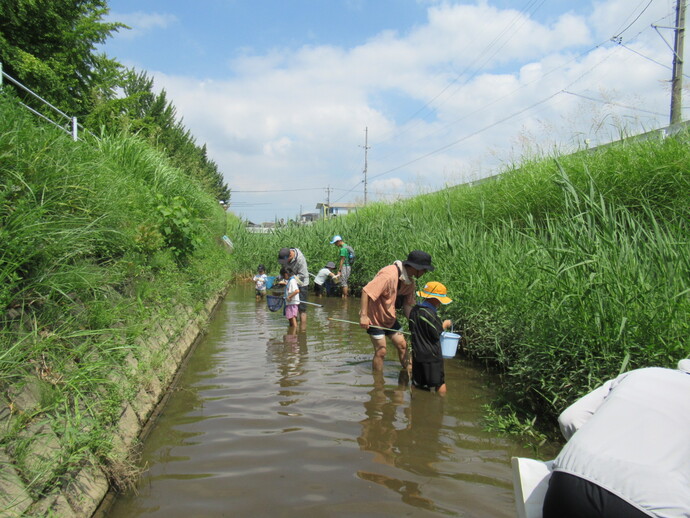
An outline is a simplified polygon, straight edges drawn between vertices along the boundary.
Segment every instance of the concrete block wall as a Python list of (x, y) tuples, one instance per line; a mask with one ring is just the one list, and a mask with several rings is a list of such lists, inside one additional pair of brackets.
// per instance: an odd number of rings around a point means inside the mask
[[(197, 341), (202, 335), (216, 307), (224, 295), (224, 291), (211, 298), (201, 312), (194, 312), (189, 306), (177, 306), (172, 317), (164, 322), (154, 322), (148, 334), (140, 339), (139, 358), (132, 354), (127, 358), (126, 364), (129, 374), (148, 373), (146, 380), (134, 397), (123, 405), (118, 426), (113, 430), (112, 444), (119, 458), (127, 458), (137, 445), (140, 436), (173, 383), (178, 372)], [(78, 470), (66, 477), (63, 485), (59, 490), (36, 501), (32, 499), (26, 480), (21, 478), (15, 466), (13, 448), (0, 448), (0, 518), (38, 517), (89, 518), (94, 515), (109, 491), (109, 481), (104, 471), (95, 458), (84, 462)], [(60, 459), (59, 442), (49, 420), (37, 415), (22, 433), (31, 450), (30, 457), (33, 462), (28, 466), (32, 477), (48, 476), (49, 470)], [(40, 387), (37, 379), (27, 379), (21, 388), (8, 390), (8, 398), (0, 397), (0, 431), (11, 429), (18, 413), (36, 412), (39, 407)]]

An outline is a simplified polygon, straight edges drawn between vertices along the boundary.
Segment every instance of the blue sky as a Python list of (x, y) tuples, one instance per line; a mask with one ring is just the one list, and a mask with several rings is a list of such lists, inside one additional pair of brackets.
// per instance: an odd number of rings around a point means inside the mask
[[(254, 222), (294, 218), (324, 201), (361, 202), (363, 198), (365, 128), (368, 133), (367, 200), (393, 201), (488, 176), (524, 157), (608, 142), (624, 132), (636, 133), (668, 124), (671, 55), (672, 30), (654, 30), (650, 25), (672, 26), (675, 0), (478, 0), (474, 1), (400, 0), (197, 0), (110, 0), (110, 19), (130, 25), (108, 41), (102, 50), (125, 65), (147, 71), (155, 80), (155, 89), (164, 89), (199, 144), (205, 143), (232, 190), (231, 211)], [(610, 39), (621, 35), (620, 46)]]

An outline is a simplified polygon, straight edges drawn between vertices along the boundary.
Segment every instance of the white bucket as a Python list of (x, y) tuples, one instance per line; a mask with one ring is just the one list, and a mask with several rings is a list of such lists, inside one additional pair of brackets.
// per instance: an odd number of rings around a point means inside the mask
[(459, 340), (461, 336), (458, 334), (446, 331), (441, 333), (441, 342), (442, 354), (443, 358), (454, 358), (456, 354)]

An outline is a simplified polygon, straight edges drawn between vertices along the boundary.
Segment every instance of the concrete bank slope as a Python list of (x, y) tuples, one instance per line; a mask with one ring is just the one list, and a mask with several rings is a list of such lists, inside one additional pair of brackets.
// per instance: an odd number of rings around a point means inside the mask
[[(162, 322), (152, 323), (136, 349), (137, 354), (131, 353), (127, 359), (127, 371), (135, 378), (140, 377), (146, 380), (140, 387), (137, 394), (123, 405), (118, 426), (113, 431), (112, 442), (117, 458), (128, 459), (137, 446), (142, 432), (173, 383), (177, 373), (198, 340), (202, 337), (215, 309), (225, 295), (225, 290), (210, 299), (202, 311), (194, 311), (189, 307), (177, 306), (171, 317)], [(7, 448), (0, 448), (0, 518), (37, 517), (88, 518), (94, 515), (110, 489), (106, 471), (95, 458), (85, 461), (79, 469), (65, 477), (65, 482), (59, 490), (37, 500), (32, 497), (27, 485), (31, 482), (21, 478), (14, 467), (15, 452)], [(33, 419), (34, 424), (24, 432), (30, 458), (34, 459), (36, 479), (61, 456), (58, 436), (47, 419)], [(41, 397), (39, 379), (27, 379), (23, 387), (5, 397), (0, 394), (0, 431), (9, 429), (18, 414), (35, 413)]]

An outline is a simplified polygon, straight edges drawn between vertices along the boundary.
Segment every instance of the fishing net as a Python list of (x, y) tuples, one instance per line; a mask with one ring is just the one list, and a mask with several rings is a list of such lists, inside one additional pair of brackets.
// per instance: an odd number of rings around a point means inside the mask
[(284, 298), (282, 296), (270, 295), (266, 296), (267, 303), (269, 310), (273, 312), (277, 311), (283, 307), (284, 302)]

